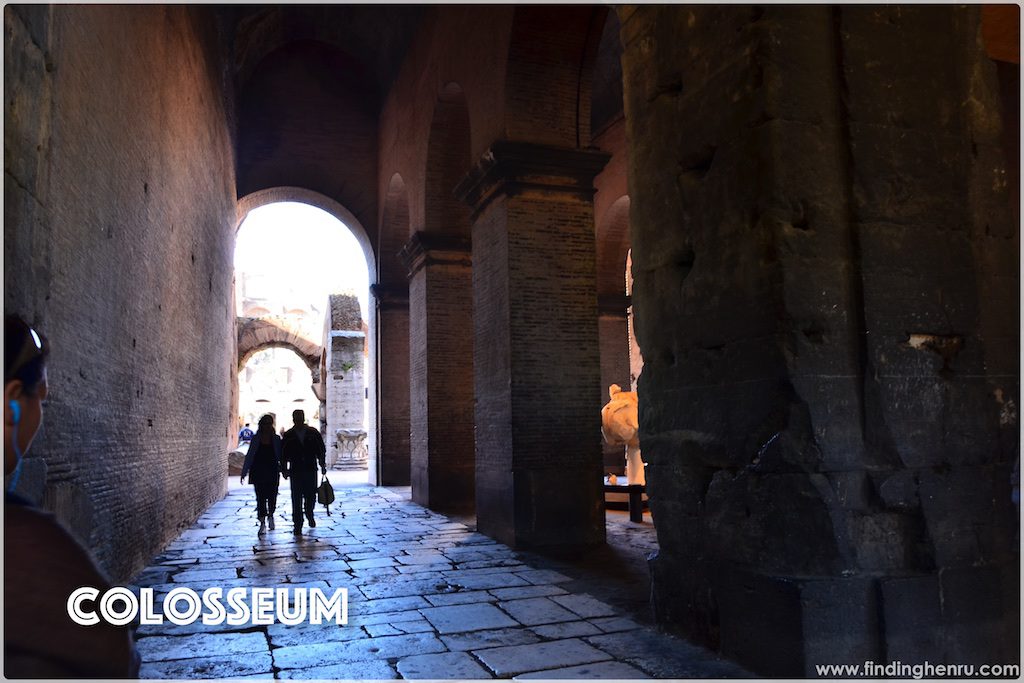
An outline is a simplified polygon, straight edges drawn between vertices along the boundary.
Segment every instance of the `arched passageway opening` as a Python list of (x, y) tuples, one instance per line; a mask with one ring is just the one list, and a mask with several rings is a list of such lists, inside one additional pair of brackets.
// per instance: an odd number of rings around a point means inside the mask
[[(263, 398), (278, 407), (286, 396), (290, 402), (302, 402), (308, 423), (320, 429), (327, 447), (328, 462), (367, 467), (374, 412), (369, 408), (368, 335), (371, 325), (368, 303), (369, 239), (352, 215), (327, 197), (289, 187), (244, 198), (240, 203), (235, 260), (235, 303), (237, 318), (239, 372), (235, 413), (240, 426), (262, 410), (254, 402)], [(245, 363), (256, 352), (269, 347), (288, 347), (299, 356), (308, 372), (304, 373), (278, 357), (258, 363), (271, 371), (269, 375), (249, 369)], [(277, 418), (278, 428), (291, 426), (291, 410)], [(310, 406), (305, 397), (303, 385), (313, 390)], [(343, 431), (345, 447), (340, 449), (338, 435)], [(355, 438), (358, 448), (347, 448)]]

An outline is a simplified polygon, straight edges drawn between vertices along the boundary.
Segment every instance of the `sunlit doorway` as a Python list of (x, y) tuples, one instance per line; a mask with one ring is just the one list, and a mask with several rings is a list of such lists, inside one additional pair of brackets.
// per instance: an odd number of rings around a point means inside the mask
[[(326, 446), (329, 467), (368, 449), (369, 421), (368, 360), (367, 353), (369, 268), (361, 245), (346, 224), (327, 211), (301, 202), (273, 202), (249, 210), (238, 228), (235, 255), (235, 311), (237, 318), (239, 366), (236, 418), (240, 440), (246, 422), (254, 432), (261, 414), (274, 413), (277, 431), (292, 427), (292, 410), (303, 409), (308, 424), (321, 430)], [(240, 461), (248, 447), (242, 442), (229, 457), (229, 474), (237, 474)], [(343, 410), (328, 402), (348, 401)], [(362, 462), (362, 480), (366, 479), (366, 457)], [(340, 352), (339, 336), (348, 343)], [(345, 357), (331, 357), (343, 351)]]

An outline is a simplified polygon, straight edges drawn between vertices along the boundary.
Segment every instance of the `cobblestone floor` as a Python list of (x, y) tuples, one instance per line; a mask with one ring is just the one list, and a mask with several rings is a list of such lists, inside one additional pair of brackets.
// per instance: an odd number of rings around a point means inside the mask
[(252, 488), (233, 485), (226, 498), (210, 507), (197, 523), (173, 542), (133, 583), (154, 589), (157, 600), (178, 585), (200, 592), (208, 587), (299, 586), (349, 589), (348, 625), (294, 625), (143, 625), (136, 631), (144, 678), (421, 679), (558, 678), (598, 679), (750, 677), (747, 672), (705, 650), (652, 629), (578, 587), (609, 585), (566, 576), (539, 556), (516, 552), (460, 523), (411, 503), (401, 490), (336, 485), (337, 500), (329, 517), (317, 506), (317, 526), (295, 537), (290, 522), (290, 496), (286, 485), (280, 491), (276, 530), (257, 537)]

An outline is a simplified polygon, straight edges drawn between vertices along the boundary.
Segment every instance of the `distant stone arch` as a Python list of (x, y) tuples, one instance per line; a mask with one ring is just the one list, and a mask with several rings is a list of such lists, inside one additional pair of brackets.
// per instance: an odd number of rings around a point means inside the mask
[(238, 342), (238, 361), (237, 368), (240, 373), (250, 358), (259, 351), (271, 348), (287, 348), (299, 355), (310, 371), (314, 385), (314, 392), (319, 396), (317, 388), (321, 380), (320, 360), (323, 350), (321, 346), (305, 337), (287, 325), (286, 321), (272, 318), (239, 318), (237, 326)]
[(378, 236), (378, 252), (379, 264), (377, 284), (394, 285), (407, 290), (407, 271), (399, 256), (401, 251), (411, 232), (409, 200), (406, 184), (400, 174), (396, 173), (391, 178), (385, 198), (381, 227)]
[(261, 306), (250, 306), (245, 309), (243, 314), (245, 317), (258, 318), (272, 315), (270, 310)]
[(456, 197), (455, 189), (473, 163), (470, 154), (470, 134), (471, 128), (468, 108), (464, 92), (458, 83), (450, 82), (440, 89), (436, 100), (428, 142), (428, 149), (425, 172), (424, 221), (423, 230), (429, 233), (450, 235), (468, 239), (471, 231), (470, 211), (468, 205)]

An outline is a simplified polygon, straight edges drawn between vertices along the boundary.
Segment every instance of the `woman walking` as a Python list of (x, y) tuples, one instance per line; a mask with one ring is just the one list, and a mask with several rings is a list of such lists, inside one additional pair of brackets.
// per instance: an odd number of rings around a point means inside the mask
[(244, 483), (247, 474), (254, 487), (257, 501), (257, 513), (260, 521), (259, 536), (265, 533), (268, 521), (270, 530), (275, 528), (274, 518), (279, 482), (281, 455), (281, 437), (275, 433), (273, 416), (268, 414), (260, 418), (257, 431), (251, 441), (242, 469), (240, 481)]

